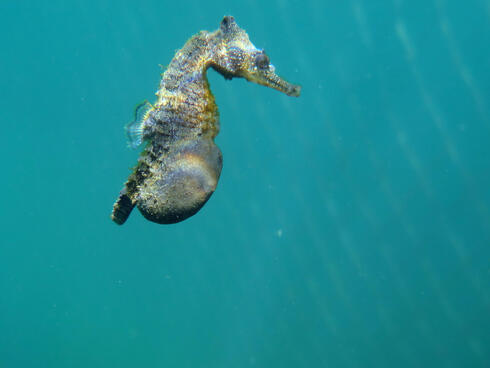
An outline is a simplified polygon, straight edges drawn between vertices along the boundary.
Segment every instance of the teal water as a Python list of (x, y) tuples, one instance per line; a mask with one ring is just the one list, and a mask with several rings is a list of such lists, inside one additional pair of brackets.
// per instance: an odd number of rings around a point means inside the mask
[[(0, 5), (2, 162), (0, 230), (0, 368), (57, 367), (489, 367), (490, 355), (490, 47), (490, 2), (485, 0), (375, 1), (260, 1), (232, 2), (99, 1), (3, 1)], [(265, 48), (281, 76), (303, 85), (302, 96), (296, 99), (241, 80), (226, 81), (212, 70), (208, 76), (221, 113), (221, 132), (216, 141), (224, 155), (224, 167), (216, 193), (197, 215), (180, 224), (165, 226), (149, 223), (136, 210), (122, 227), (110, 222), (111, 207), (139, 152), (127, 148), (122, 126), (131, 120), (134, 106), (145, 98), (152, 101), (159, 82), (160, 64), (166, 64), (190, 36), (202, 29), (215, 30), (224, 14), (232, 14), (257, 47)]]

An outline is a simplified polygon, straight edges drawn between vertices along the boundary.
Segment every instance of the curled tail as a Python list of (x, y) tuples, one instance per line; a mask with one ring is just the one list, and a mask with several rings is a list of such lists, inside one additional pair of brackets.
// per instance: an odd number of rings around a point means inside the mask
[(127, 188), (125, 187), (121, 192), (113, 207), (111, 218), (116, 224), (121, 225), (126, 221), (129, 216), (135, 205), (135, 204), (127, 194)]

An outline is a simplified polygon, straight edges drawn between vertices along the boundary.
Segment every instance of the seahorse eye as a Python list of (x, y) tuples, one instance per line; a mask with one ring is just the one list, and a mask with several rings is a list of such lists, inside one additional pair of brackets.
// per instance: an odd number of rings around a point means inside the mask
[(261, 53), (257, 55), (255, 59), (255, 63), (258, 69), (263, 70), (268, 69), (270, 60), (268, 56), (264, 53)]

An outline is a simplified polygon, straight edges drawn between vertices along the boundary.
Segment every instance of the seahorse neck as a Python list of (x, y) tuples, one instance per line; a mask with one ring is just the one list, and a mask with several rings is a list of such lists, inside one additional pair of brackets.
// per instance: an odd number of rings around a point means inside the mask
[[(213, 59), (217, 43), (213, 33), (200, 32), (187, 41), (185, 45), (175, 55), (165, 72), (163, 73), (159, 91), (157, 92), (158, 100), (155, 106), (157, 115), (159, 121), (171, 122), (177, 126), (182, 134), (193, 134), (214, 137), (218, 134), (219, 130), (218, 110), (213, 96), (210, 90), (206, 74), (207, 69), (214, 63)], [(165, 130), (173, 125), (164, 124)]]
[(213, 62), (217, 41), (214, 33), (203, 31), (190, 38), (181, 49), (177, 52), (164, 73), (163, 73), (160, 87), (164, 88), (168, 91), (173, 91), (177, 89), (185, 88), (188, 83), (193, 84), (197, 82), (201, 87), (205, 89), (208, 85), (206, 75), (206, 71)]

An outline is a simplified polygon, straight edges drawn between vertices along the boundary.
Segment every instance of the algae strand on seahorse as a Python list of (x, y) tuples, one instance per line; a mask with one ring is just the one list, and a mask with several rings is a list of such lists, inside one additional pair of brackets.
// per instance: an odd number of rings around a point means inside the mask
[(228, 79), (237, 77), (278, 90), (290, 96), (299, 96), (301, 87), (289, 83), (276, 75), (274, 67), (264, 51), (256, 48), (250, 41), (246, 32), (238, 26), (233, 17), (225, 16), (221, 22), (219, 29), (213, 32), (202, 31), (192, 37), (176, 54), (163, 74), (155, 105), (147, 103), (138, 106), (136, 119), (127, 128), (132, 144), (137, 145), (144, 142), (145, 146), (137, 163), (114, 205), (111, 218), (118, 224), (124, 224), (135, 205), (147, 220), (162, 224), (167, 224), (179, 222), (197, 213), (216, 189), (222, 167), (222, 154), (213, 141), (219, 131), (218, 109), (206, 76), (207, 69), (211, 67)]

